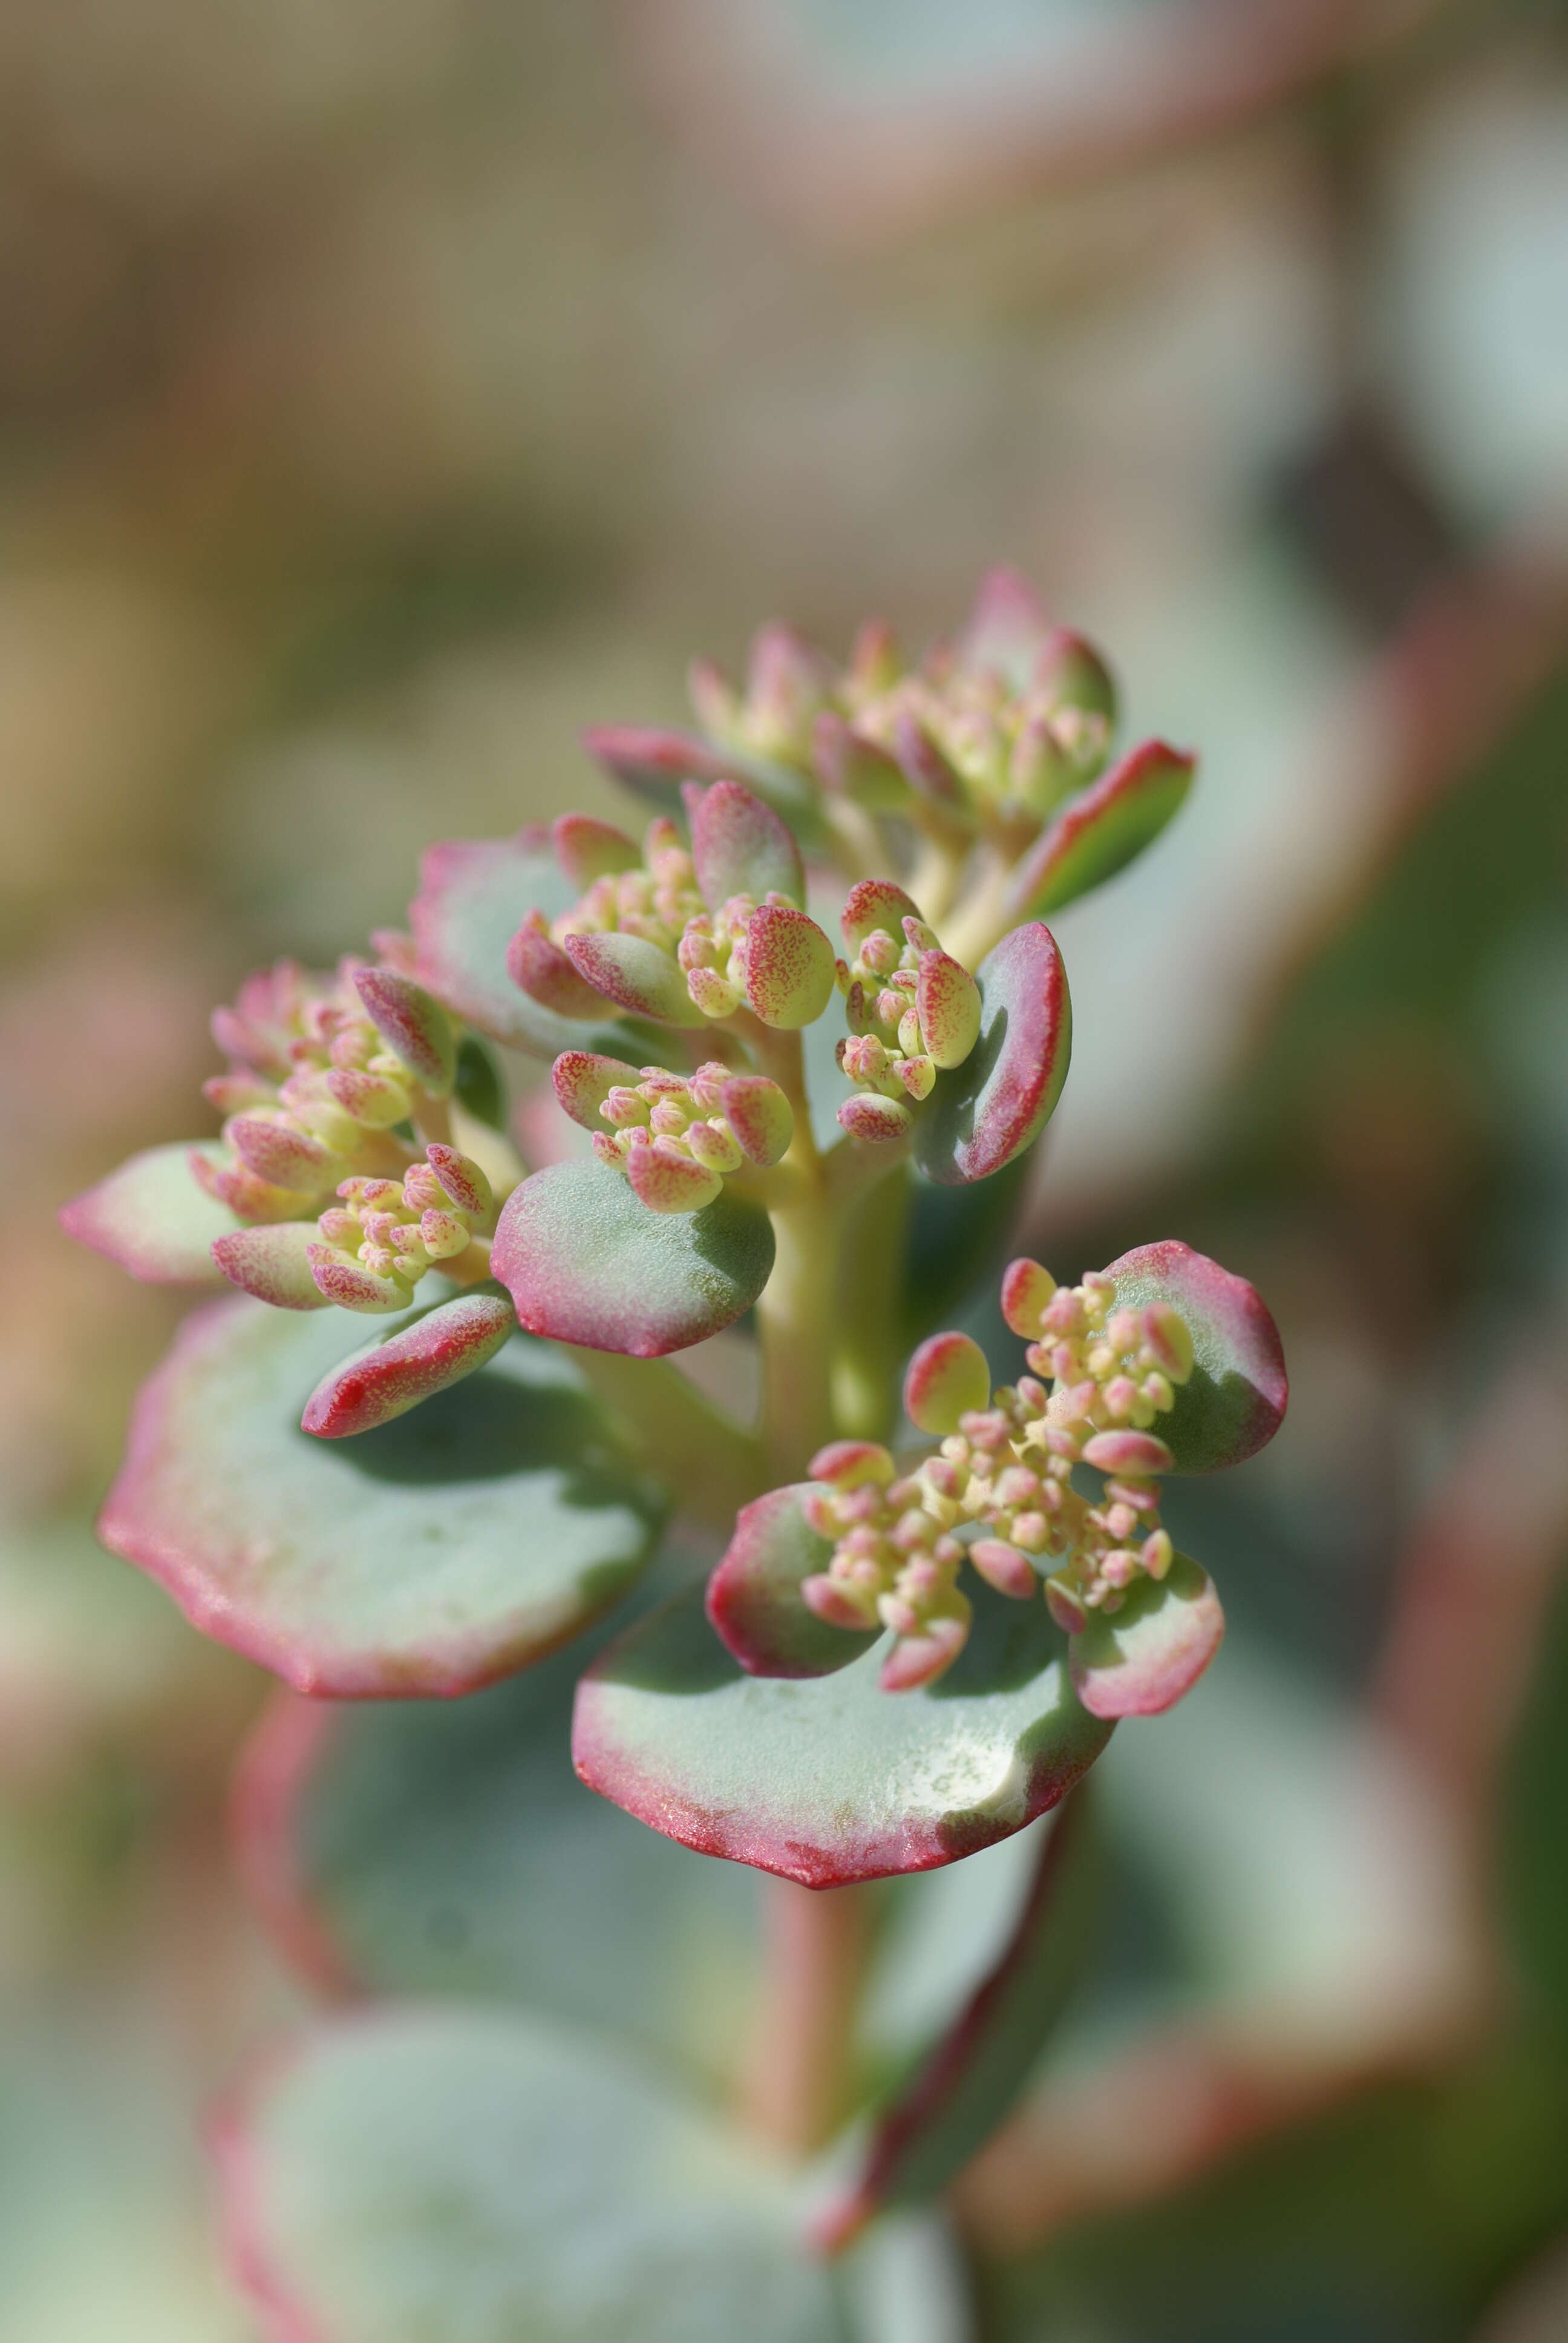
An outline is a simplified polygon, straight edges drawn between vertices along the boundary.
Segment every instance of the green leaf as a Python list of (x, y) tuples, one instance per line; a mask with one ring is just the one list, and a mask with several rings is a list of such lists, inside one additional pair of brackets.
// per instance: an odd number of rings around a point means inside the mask
[(572, 1700), (585, 1650), (578, 1643), (514, 1678), (458, 1701), (325, 1704), (282, 1694), (246, 1750), (236, 1787), (236, 1839), (246, 1884), (278, 1940), (314, 1981), (342, 1992), (502, 1999), (631, 2037), (680, 2060), (719, 2087), (735, 2081), (750, 2045), (763, 1882), (741, 1866), (708, 1863), (648, 1831), (577, 1780), (568, 1756)]
[(1107, 1720), (1161, 1715), (1183, 1696), (1211, 1662), (1223, 1637), (1225, 1617), (1208, 1574), (1189, 1558), (1178, 1554), (1163, 1581), (1144, 1578), (1133, 1583), (1117, 1613), (1091, 1612), (1087, 1627), (1070, 1637), (1071, 1676), (1080, 1699), (1091, 1713)]
[(842, 2343), (847, 2331), (832, 2279), (796, 2240), (796, 2204), (787, 2179), (748, 2139), (608, 2047), (523, 2020), (472, 2012), (393, 2010), (325, 2027), (254, 2080), (217, 2138), (227, 2227), (238, 2275), (284, 2332), (329, 2343)]
[(1135, 1248), (1109, 1264), (1105, 1273), (1115, 1282), (1118, 1304), (1138, 1308), (1165, 1302), (1181, 1314), (1192, 1339), (1196, 1364), (1189, 1381), (1176, 1390), (1174, 1409), (1159, 1419), (1158, 1433), (1172, 1452), (1178, 1472), (1194, 1473), (1221, 1470), (1246, 1460), (1273, 1438), (1284, 1417), (1290, 1392), (1282, 1348), (1272, 1317), (1252, 1285), (1176, 1239)]
[(570, 908), (578, 893), (557, 865), (546, 830), (529, 828), (509, 840), (442, 841), (429, 847), (420, 861), (420, 888), (408, 912), (417, 947), (416, 974), (453, 1012), (493, 1040), (548, 1059), (570, 1047), (604, 1050), (641, 1061), (644, 1052), (636, 1036), (608, 1012), (600, 1025), (564, 1017), (533, 1001), (513, 981), (507, 966), (507, 948), (528, 911), (538, 909), (549, 919)]
[(1141, 744), (1065, 805), (1014, 872), (1005, 897), (1006, 916), (1013, 920), (1047, 916), (1112, 877), (1149, 846), (1178, 811), (1191, 788), (1195, 760), (1156, 739)]
[(740, 1510), (727, 1551), (709, 1580), (706, 1602), (710, 1624), (746, 1673), (776, 1677), (815, 1677), (837, 1672), (878, 1642), (880, 1630), (859, 1634), (819, 1619), (802, 1600), (799, 1590), (804, 1578), (826, 1571), (833, 1551), (829, 1542), (810, 1527), (799, 1509), (811, 1483), (799, 1483), (770, 1491)]
[(783, 895), (799, 909), (805, 903), (806, 883), (799, 850), (783, 820), (749, 789), (732, 780), (721, 779), (696, 796), (691, 813), (692, 850), (699, 889), (710, 910), (717, 910), (731, 897), (746, 893), (759, 903), (773, 890)]
[(696, 1593), (678, 1597), (609, 1647), (582, 1681), (574, 1724), (574, 1757), (582, 1778), (642, 1820), (684, 1844), (819, 1886), (941, 1865), (1015, 1833), (1056, 1802), (1099, 1755), (1111, 1729), (1082, 1709), (1069, 1683), (1063, 1644), (1042, 1604), (1020, 1606), (976, 1585), (972, 1634), (958, 1661), (933, 1684), (906, 1693), (883, 1694), (876, 1680), (886, 1641), (832, 1675), (809, 1682), (747, 1676), (714, 1634)]
[(499, 1073), (491, 1053), (475, 1034), (466, 1034), (459, 1044), (454, 1090), (454, 1101), (471, 1117), (495, 1130), (504, 1131), (507, 1127), (506, 1100)]
[(929, 1101), (915, 1120), (914, 1152), (920, 1169), (932, 1180), (947, 1186), (988, 1179), (1022, 1153), (1042, 1131), (1060, 1095), (1070, 1057), (1071, 1010), (1065, 970), (1050, 930), (1037, 921), (1010, 930), (983, 960), (975, 974), (981, 996), (981, 1032), (973, 1051), (960, 1067), (940, 1074)]
[(300, 1410), (326, 1373), (362, 1343), (363, 1325), (336, 1311), (287, 1314), (242, 1297), (196, 1312), (138, 1399), (128, 1454), (98, 1524), (105, 1543), (161, 1582), (199, 1628), (267, 1665), (301, 1691), (340, 1697), (458, 1693), (523, 1666), (578, 1632), (630, 1585), (651, 1552), (660, 1509), (651, 1483), (629, 1471), (578, 1367), (555, 1350), (517, 1335), (483, 1371), (396, 1421), (347, 1441), (316, 1440), (300, 1429)]
[(213, 1242), (242, 1227), (236, 1215), (200, 1189), (190, 1170), (189, 1156), (196, 1151), (219, 1163), (227, 1162), (230, 1151), (218, 1141), (169, 1143), (138, 1153), (59, 1211), (60, 1224), (68, 1234), (107, 1256), (138, 1280), (154, 1282), (222, 1286), (225, 1277), (211, 1255)]
[(492, 1272), (509, 1289), (521, 1322), (532, 1332), (568, 1342), (642, 1358), (661, 1356), (703, 1341), (743, 1314), (763, 1290), (774, 1262), (774, 1236), (768, 1216), (728, 1190), (695, 1214), (665, 1214), (648, 1210), (619, 1174), (599, 1163), (562, 1162), (535, 1174), (513, 1192), (501, 1213), (491, 1257)]

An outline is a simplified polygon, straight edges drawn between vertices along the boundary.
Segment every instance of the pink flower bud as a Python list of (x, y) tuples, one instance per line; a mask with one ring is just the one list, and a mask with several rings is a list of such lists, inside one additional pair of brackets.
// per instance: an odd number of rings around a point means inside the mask
[(999, 1592), (1014, 1599), (1028, 1599), (1035, 1594), (1040, 1583), (1027, 1555), (1012, 1545), (1000, 1539), (980, 1539), (969, 1547), (969, 1558), (982, 1577)]
[(1168, 1473), (1173, 1469), (1173, 1457), (1166, 1443), (1149, 1433), (1131, 1430), (1119, 1430), (1094, 1433), (1083, 1446), (1083, 1460), (1103, 1472), (1120, 1474), (1145, 1475)]
[(870, 1590), (852, 1590), (841, 1581), (823, 1573), (805, 1578), (800, 1586), (801, 1598), (813, 1614), (832, 1625), (863, 1632), (875, 1624), (877, 1617), (875, 1595)]
[(1049, 1271), (1037, 1262), (1025, 1256), (1011, 1262), (1002, 1276), (1000, 1304), (1004, 1320), (1014, 1333), (1028, 1340), (1041, 1333), (1045, 1310), (1058, 1288)]

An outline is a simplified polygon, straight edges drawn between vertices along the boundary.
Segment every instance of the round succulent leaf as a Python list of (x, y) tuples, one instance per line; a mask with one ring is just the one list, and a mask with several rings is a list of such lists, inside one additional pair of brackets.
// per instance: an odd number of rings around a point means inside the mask
[(517, 1329), (516, 1315), (509, 1300), (492, 1293), (467, 1293), (427, 1309), (398, 1332), (372, 1343), (327, 1373), (310, 1395), (302, 1415), (302, 1429), (317, 1438), (338, 1439), (359, 1434), (389, 1422), (486, 1366)]
[(962, 1063), (973, 1048), (980, 1033), (981, 1005), (977, 983), (961, 963), (938, 949), (921, 953), (918, 974), (917, 1006), (927, 1051), (940, 1070), (952, 1069)]
[(920, 909), (903, 888), (891, 880), (873, 878), (858, 881), (850, 890), (841, 911), (840, 923), (847, 951), (857, 957), (865, 940), (879, 930), (897, 939), (901, 933), (904, 918), (920, 918)]
[(915, 1120), (915, 1160), (929, 1178), (941, 1184), (960, 1184), (990, 1178), (1023, 1151), (1039, 1136), (1059, 1100), (1070, 1057), (1071, 1011), (1066, 972), (1056, 942), (1044, 924), (1033, 920), (1007, 933), (983, 960), (976, 974), (981, 1003), (979, 1039), (961, 1065), (939, 1074), (931, 1095)]
[(764, 1024), (778, 1030), (797, 1031), (819, 1018), (836, 989), (837, 957), (829, 938), (806, 913), (788, 906), (763, 904), (752, 914), (747, 930), (745, 993), (749, 1006)]
[(236, 1288), (272, 1307), (310, 1312), (327, 1306), (327, 1297), (317, 1287), (309, 1252), (320, 1242), (318, 1222), (303, 1220), (240, 1228), (214, 1241), (211, 1253), (223, 1276)]
[(837, 1121), (852, 1139), (874, 1144), (904, 1140), (914, 1124), (911, 1110), (903, 1101), (890, 1099), (875, 1092), (856, 1092), (839, 1106)]
[(971, 1634), (961, 1654), (933, 1684), (886, 1694), (877, 1681), (889, 1638), (832, 1674), (809, 1681), (748, 1675), (713, 1634), (698, 1592), (679, 1596), (610, 1645), (584, 1677), (578, 1694), (572, 1751), (581, 1778), (655, 1829), (685, 1845), (818, 1886), (940, 1866), (1009, 1836), (1055, 1804), (1099, 1755), (1110, 1729), (1082, 1708), (1069, 1681), (1064, 1643), (1042, 1604), (1016, 1604), (977, 1584)]
[(516, 1334), (484, 1369), (403, 1417), (347, 1441), (311, 1438), (299, 1424), (309, 1394), (363, 1340), (359, 1325), (335, 1311), (297, 1315), (237, 1297), (196, 1312), (137, 1399), (127, 1457), (99, 1518), (103, 1543), (159, 1580), (198, 1628), (269, 1667), (300, 1691), (337, 1697), (445, 1694), (467, 1690), (525, 1665), (575, 1634), (617, 1599), (642, 1570), (656, 1537), (663, 1507), (654, 1485), (628, 1467), (579, 1369), (558, 1349)]
[(904, 1410), (917, 1428), (935, 1437), (957, 1433), (962, 1414), (988, 1408), (991, 1393), (991, 1376), (985, 1353), (971, 1336), (956, 1330), (933, 1334), (920, 1345), (909, 1363), (903, 1387)]
[(650, 1212), (619, 1174), (598, 1162), (564, 1161), (536, 1173), (513, 1192), (501, 1214), (491, 1255), (491, 1272), (510, 1292), (523, 1326), (557, 1341), (640, 1357), (660, 1356), (704, 1340), (738, 1319), (756, 1300), (772, 1270), (775, 1239), (766, 1213), (729, 1190), (696, 1214)]
[(528, 913), (538, 910), (548, 920), (569, 909), (579, 893), (555, 860), (547, 830), (529, 827), (512, 839), (442, 841), (429, 847), (420, 860), (420, 886), (408, 912), (416, 947), (415, 974), (450, 1011), (492, 1040), (547, 1059), (575, 1045), (638, 1055), (634, 1037), (607, 1014), (598, 1027), (588, 1027), (529, 999), (508, 973), (508, 950)]
[(868, 1651), (880, 1638), (879, 1628), (860, 1633), (833, 1625), (812, 1613), (800, 1595), (802, 1581), (827, 1569), (833, 1551), (829, 1543), (810, 1526), (800, 1509), (813, 1484), (807, 1483), (772, 1490), (740, 1510), (729, 1547), (709, 1579), (705, 1601), (709, 1623), (733, 1657), (749, 1674), (789, 1678), (815, 1677), (834, 1673)]
[(1009, 917), (1039, 918), (1056, 910), (1113, 876), (1151, 844), (1182, 805), (1191, 784), (1195, 759), (1159, 740), (1143, 741), (1066, 804), (1018, 867), (1006, 892)]
[(1217, 1653), (1224, 1633), (1224, 1614), (1211, 1579), (1196, 1562), (1178, 1554), (1163, 1580), (1140, 1579), (1128, 1590), (1117, 1613), (1091, 1612), (1087, 1626), (1070, 1639), (1072, 1680), (1081, 1702), (1095, 1716), (1107, 1720), (1159, 1715), (1174, 1704), (1196, 1682)]
[(1179, 1240), (1166, 1240), (1133, 1249), (1107, 1266), (1120, 1304), (1135, 1309), (1163, 1302), (1177, 1311), (1191, 1337), (1195, 1363), (1189, 1380), (1176, 1388), (1174, 1407), (1158, 1419), (1158, 1432), (1171, 1452), (1176, 1472), (1192, 1473), (1218, 1471), (1244, 1461), (1270, 1442), (1283, 1421), (1290, 1388), (1280, 1336), (1271, 1314), (1253, 1286)]
[(709, 907), (716, 910), (733, 896), (747, 894), (759, 902), (770, 892), (779, 892), (798, 907), (805, 904), (805, 876), (798, 846), (782, 819), (749, 789), (732, 780), (721, 779), (699, 793), (691, 818), (691, 844), (699, 886)]
[(683, 972), (676, 960), (647, 938), (618, 931), (569, 934), (562, 946), (576, 972), (604, 999), (632, 1014), (678, 1027), (698, 1028), (707, 1021), (689, 996)]
[(767, 1169), (781, 1160), (792, 1141), (795, 1121), (789, 1100), (779, 1085), (767, 1076), (735, 1074), (722, 1086), (721, 1101), (724, 1114), (742, 1151), (753, 1164)]
[(58, 1222), (66, 1233), (108, 1257), (134, 1277), (146, 1282), (220, 1286), (225, 1278), (211, 1252), (214, 1242), (243, 1226), (235, 1214), (200, 1188), (190, 1169), (190, 1157), (196, 1152), (219, 1167), (229, 1161), (229, 1150), (219, 1141), (169, 1143), (139, 1152), (59, 1210)]
[(406, 2008), (363, 2014), (319, 2029), (252, 2077), (215, 2135), (227, 2236), (236, 2273), (280, 2332), (327, 2343), (848, 2343), (833, 2278), (799, 2240), (799, 2204), (783, 2168), (720, 2118), (613, 2046), (538, 2020), (493, 2012)]
[(575, 1683), (600, 1628), (518, 1675), (456, 1702), (314, 1703), (280, 1692), (246, 1748), (236, 1784), (236, 1850), (246, 1890), (284, 1952), (311, 1982), (337, 1993), (506, 2001), (638, 2040), (722, 2087), (733, 2082), (750, 2048), (764, 1889), (759, 1875), (678, 1850), (578, 1781), (568, 1756)]
[(614, 1087), (634, 1087), (641, 1078), (639, 1070), (618, 1059), (596, 1052), (578, 1050), (563, 1052), (555, 1060), (551, 1072), (552, 1089), (562, 1109), (578, 1126), (598, 1133), (608, 1128), (598, 1111)]

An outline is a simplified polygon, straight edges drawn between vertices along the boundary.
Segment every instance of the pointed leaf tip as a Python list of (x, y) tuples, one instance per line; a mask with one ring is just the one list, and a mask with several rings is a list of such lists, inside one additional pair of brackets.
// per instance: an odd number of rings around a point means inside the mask
[(632, 1014), (685, 1029), (701, 1027), (706, 1021), (690, 998), (684, 975), (675, 959), (646, 938), (618, 931), (591, 931), (567, 935), (563, 948), (575, 971), (604, 1000)]
[(558, 817), (551, 827), (551, 840), (558, 862), (568, 880), (579, 890), (586, 890), (595, 879), (637, 868), (642, 860), (640, 846), (618, 826), (582, 813), (569, 812)]
[(434, 1306), (400, 1332), (367, 1347), (331, 1370), (316, 1387), (305, 1407), (300, 1427), (316, 1437), (331, 1440), (356, 1435), (392, 1420), (487, 1364), (517, 1329), (516, 1313), (508, 1302), (490, 1294), (468, 1294)]
[(1069, 800), (1017, 867), (1006, 892), (1007, 914), (1015, 919), (1039, 918), (1054, 911), (1115, 875), (1153, 841), (1183, 803), (1191, 783), (1196, 759), (1156, 739), (1141, 743), (1085, 789)]

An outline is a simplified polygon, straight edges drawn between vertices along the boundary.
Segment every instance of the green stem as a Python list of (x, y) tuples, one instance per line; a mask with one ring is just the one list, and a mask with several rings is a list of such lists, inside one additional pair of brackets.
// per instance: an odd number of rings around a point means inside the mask
[(760, 1436), (739, 1426), (710, 1404), (677, 1369), (663, 1361), (638, 1360), (607, 1352), (573, 1347), (568, 1350), (597, 1394), (615, 1411), (622, 1436), (633, 1454), (670, 1485), (680, 1514), (729, 1536), (738, 1511), (769, 1486), (769, 1459)]
[(819, 1177), (802, 1177), (790, 1202), (773, 1212), (776, 1255), (774, 1268), (756, 1307), (763, 1367), (762, 1437), (775, 1485), (800, 1479), (812, 1453), (835, 1435), (829, 1363), (832, 1353), (836, 1314), (840, 1222)]

